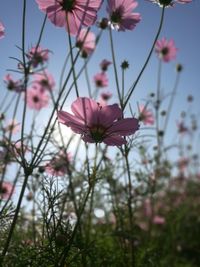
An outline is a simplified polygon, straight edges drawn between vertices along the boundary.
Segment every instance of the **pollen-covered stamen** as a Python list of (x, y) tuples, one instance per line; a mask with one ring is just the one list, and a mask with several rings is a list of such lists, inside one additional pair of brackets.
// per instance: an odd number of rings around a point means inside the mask
[(63, 10), (68, 11), (69, 11), (69, 12), (73, 10), (75, 4), (75, 0), (64, 0), (60, 2), (61, 5)]

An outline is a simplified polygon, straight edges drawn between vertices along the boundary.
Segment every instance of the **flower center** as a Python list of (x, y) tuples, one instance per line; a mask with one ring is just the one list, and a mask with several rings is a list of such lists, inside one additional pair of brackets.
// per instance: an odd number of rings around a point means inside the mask
[(165, 56), (169, 53), (169, 48), (168, 47), (164, 47), (161, 52), (162, 55)]
[(104, 138), (105, 128), (99, 125), (95, 126), (94, 126), (90, 129), (90, 133), (93, 139), (96, 143), (98, 143), (102, 142)]
[(36, 96), (33, 97), (33, 102), (38, 103), (39, 102), (39, 98)]
[(64, 0), (60, 3), (61, 5), (63, 10), (68, 11), (69, 11), (69, 12), (73, 10), (75, 4), (75, 0)]
[(159, 0), (159, 2), (162, 6), (163, 5), (167, 6), (171, 4), (172, 0)]
[(122, 18), (123, 8), (121, 5), (119, 8), (118, 8), (112, 13), (111, 18), (111, 22), (115, 24), (119, 24), (120, 23)]
[(6, 194), (8, 191), (6, 187), (2, 186), (1, 185), (0, 183), (0, 194)]

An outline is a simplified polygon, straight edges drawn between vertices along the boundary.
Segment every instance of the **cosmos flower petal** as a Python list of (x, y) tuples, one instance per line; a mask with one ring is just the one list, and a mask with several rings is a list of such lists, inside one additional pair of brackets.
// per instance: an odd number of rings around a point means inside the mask
[(75, 101), (73, 103), (71, 107), (72, 112), (76, 115), (75, 116), (89, 125), (92, 123), (94, 124), (97, 123), (97, 112), (99, 108), (99, 106), (95, 100), (83, 97), (84, 98), (79, 98)]
[(112, 136), (107, 137), (104, 139), (104, 143), (110, 146), (120, 146), (127, 143), (125, 139), (119, 136), (114, 135)]
[(125, 118), (127, 119), (123, 119), (116, 122), (108, 129), (108, 133), (111, 134), (117, 134), (123, 136), (131, 135), (132, 134), (139, 129), (139, 124), (137, 119), (133, 118)]

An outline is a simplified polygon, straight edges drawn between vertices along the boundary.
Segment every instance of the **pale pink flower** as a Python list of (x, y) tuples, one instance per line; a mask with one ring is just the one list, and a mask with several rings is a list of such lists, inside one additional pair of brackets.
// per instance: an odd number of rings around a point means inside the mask
[(35, 73), (33, 76), (33, 83), (36, 83), (40, 85), (41, 89), (45, 91), (45, 90), (49, 90), (52, 91), (55, 86), (55, 81), (52, 75), (46, 70), (40, 73)]
[(85, 142), (94, 143), (99, 143), (103, 142), (108, 145), (115, 146), (120, 146), (126, 144), (126, 140), (122, 137), (134, 134), (139, 128), (138, 120), (134, 118), (130, 118), (122, 119), (123, 113), (117, 104), (102, 106), (94, 100), (89, 98), (84, 97), (80, 97), (75, 101), (73, 102), (71, 108), (74, 115), (64, 111), (58, 111), (58, 118), (59, 122), (64, 124), (72, 129), (76, 134), (81, 134), (82, 138)]
[(2, 22), (0, 22), (0, 39), (2, 39), (5, 35), (5, 28)]
[(107, 71), (109, 65), (113, 63), (112, 62), (108, 60), (105, 59), (101, 61), (100, 66), (101, 70), (103, 71)]
[(165, 39), (167, 38), (162, 38), (161, 40), (157, 40), (156, 44), (155, 45), (155, 51), (160, 59), (165, 62), (168, 62), (176, 58), (177, 50), (178, 50), (175, 46), (174, 40), (173, 39), (169, 40)]
[(49, 60), (49, 51), (48, 49), (44, 49), (39, 46), (37, 47), (33, 47), (28, 51), (27, 56), (30, 61), (30, 64), (35, 68), (39, 66), (37, 65), (42, 65)]
[(48, 106), (49, 100), (49, 95), (41, 89), (40, 85), (36, 84), (35, 83), (32, 87), (27, 90), (27, 104), (29, 108), (37, 110), (40, 110), (45, 107)]
[(191, 0), (148, 0), (151, 2), (157, 4), (162, 7), (165, 6), (165, 7), (174, 6), (174, 4), (178, 3), (183, 4), (191, 3), (193, 1)]
[(137, 7), (138, 3), (134, 0), (108, 0), (107, 13), (108, 11), (111, 26), (116, 29), (120, 31), (131, 30), (133, 30), (138, 22), (140, 22), (141, 18), (140, 14), (139, 13), (135, 13), (131, 12)]
[(104, 72), (100, 72), (102, 73), (98, 73), (94, 76), (94, 80), (96, 87), (100, 88), (107, 87), (108, 85), (108, 78), (106, 73)]
[(153, 223), (156, 224), (161, 225), (165, 224), (165, 218), (161, 216), (157, 215), (155, 215), (153, 219)]
[(8, 132), (12, 132), (12, 134), (15, 134), (19, 132), (21, 127), (20, 124), (21, 123), (19, 123), (14, 119), (12, 120), (10, 120), (5, 128), (5, 131)]
[(154, 123), (154, 116), (151, 110), (146, 108), (145, 106), (141, 105), (139, 107), (139, 120), (143, 122), (146, 125), (153, 125)]
[(96, 38), (94, 33), (85, 29), (81, 29), (81, 30), (78, 36), (77, 35), (76, 45), (79, 49), (80, 48), (82, 56), (85, 58), (91, 54), (95, 49), (96, 45)]
[(52, 23), (59, 27), (65, 27), (68, 32), (69, 27), (69, 33), (73, 35), (77, 35), (81, 28), (81, 26), (90, 26), (95, 23), (97, 17), (97, 13), (103, 1), (101, 0), (36, 0), (37, 3), (42, 11), (45, 12)]
[(70, 167), (70, 163), (72, 158), (70, 153), (66, 153), (62, 151), (63, 152), (58, 153), (58, 155), (54, 156), (51, 160), (45, 167), (45, 171), (49, 174), (55, 176), (64, 176), (64, 175), (69, 173)]
[(9, 182), (0, 182), (0, 199), (8, 199), (11, 195), (13, 191), (13, 185)]
[(15, 92), (19, 93), (23, 91), (24, 91), (24, 87), (22, 81), (20, 80), (14, 80), (11, 75), (12, 74), (9, 74), (5, 75), (4, 79), (3, 79), (6, 84), (7, 89), (11, 91), (15, 91)]

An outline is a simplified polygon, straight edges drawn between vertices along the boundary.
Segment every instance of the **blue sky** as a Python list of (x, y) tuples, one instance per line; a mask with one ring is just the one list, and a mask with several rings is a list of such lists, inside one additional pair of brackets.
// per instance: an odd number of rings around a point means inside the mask
[[(174, 138), (174, 132), (177, 118), (182, 110), (187, 109), (187, 104), (186, 97), (191, 94), (195, 96), (192, 106), (194, 113), (200, 114), (199, 102), (200, 92), (199, 70), (200, 60), (200, 55), (199, 51), (200, 43), (200, 0), (194, 0), (191, 4), (185, 5), (178, 4), (173, 8), (166, 9), (164, 24), (160, 37), (173, 38), (179, 50), (175, 61), (163, 65), (162, 82), (161, 86), (167, 93), (171, 91), (173, 87), (175, 78), (175, 67), (177, 63), (183, 64), (184, 68), (181, 78), (176, 99), (175, 105), (172, 111), (169, 134), (170, 138)], [(147, 56), (150, 49), (159, 24), (161, 9), (157, 6), (145, 0), (139, 0), (138, 8), (134, 11), (141, 13), (142, 20), (133, 31), (121, 32), (113, 32), (113, 35), (117, 62), (119, 67), (124, 58), (129, 61), (130, 67), (127, 71), (125, 83), (128, 89), (130, 85), (134, 82)], [(16, 47), (21, 45), (22, 11), (23, 0), (7, 0), (0, 3), (0, 20), (4, 23), (6, 30), (6, 34), (5, 38), (0, 40), (0, 99), (5, 94), (6, 90), (3, 82), (3, 78), (7, 72), (6, 70), (16, 68), (16, 62), (8, 57), (16, 57), (21, 59), (21, 53)], [(58, 82), (61, 70), (68, 48), (67, 35), (64, 28), (57, 28), (51, 23), (47, 21), (41, 44), (42, 47), (49, 48), (52, 52), (48, 69), (54, 76)], [(156, 91), (158, 64), (158, 59), (154, 53), (135, 91), (130, 100), (131, 105), (134, 111), (137, 112), (137, 103), (141, 103), (149, 93)], [(37, 3), (33, 0), (27, 0), (26, 46), (26, 50), (36, 43), (44, 17), (44, 15), (38, 8)], [(105, 58), (111, 60), (111, 55), (108, 35), (108, 31), (105, 31), (94, 56), (91, 61), (89, 67), (89, 71), (91, 83), (94, 75), (99, 71), (99, 64), (101, 60)], [(112, 66), (108, 72), (110, 82), (108, 88), (114, 95), (112, 102), (115, 102), (117, 95)], [(87, 88), (84, 78), (79, 81), (79, 90), (81, 96), (87, 96)], [(65, 106), (65, 109), (69, 109), (72, 101), (75, 100), (75, 95), (71, 94), (68, 101)], [(106, 16), (105, 7), (107, 2), (105, 1), (99, 14), (99, 18)], [(48, 116), (45, 110), (40, 117), (41, 125), (45, 122)], [(92, 30), (97, 34), (98, 30), (93, 26)], [(20, 122), (22, 114), (18, 114)], [(14, 75), (16, 78), (20, 76)]]
[[(199, 30), (200, 20), (200, 0), (194, 0), (191, 4), (185, 5), (178, 4), (173, 8), (166, 9), (164, 24), (160, 37), (173, 38), (179, 50), (175, 61), (164, 64), (162, 78), (162, 88), (167, 92), (171, 92), (175, 78), (175, 67), (177, 63), (183, 64), (184, 68), (179, 86), (175, 110), (177, 115), (181, 110), (185, 108), (187, 95), (192, 94), (195, 98), (193, 108), (196, 113), (199, 113), (199, 99), (200, 93), (199, 72), (200, 52), (199, 54), (200, 40), (200, 34)], [(151, 46), (159, 24), (161, 9), (156, 5), (151, 3), (146, 0), (138, 0), (139, 4), (135, 12), (139, 12), (142, 16), (142, 20), (133, 31), (119, 32), (113, 32), (113, 35), (118, 67), (124, 59), (129, 61), (131, 67), (127, 70), (126, 77), (126, 83), (127, 89), (135, 80), (147, 56)], [(6, 30), (6, 37), (0, 41), (0, 56), (1, 60), (0, 75), (1, 83), (0, 92), (2, 96), (6, 91), (3, 81), (2, 81), (7, 69), (11, 69), (16, 67), (16, 63), (8, 57), (14, 57), (21, 58), (21, 53), (15, 46), (21, 46), (22, 8), (23, 0), (8, 0), (6, 1), (1, 1), (0, 16), (0, 20), (4, 23)], [(65, 56), (68, 50), (67, 34), (64, 28), (57, 28), (51, 23), (47, 21), (43, 37), (41, 43), (42, 47), (48, 47), (52, 52), (49, 69), (57, 81), (58, 81)], [(154, 53), (130, 101), (134, 111), (137, 111), (137, 103), (142, 101), (149, 93), (156, 90), (156, 81), (157, 77), (158, 59)], [(26, 50), (36, 43), (44, 16), (34, 0), (27, 0)], [(103, 58), (111, 59), (111, 55), (108, 35), (108, 31), (105, 31), (89, 67), (89, 71), (91, 83), (94, 75), (99, 71), (99, 63)], [(113, 101), (116, 101), (116, 92), (113, 71), (111, 67), (108, 73), (110, 82), (108, 89), (114, 94)], [(83, 79), (79, 81), (80, 95), (83, 96), (87, 95), (87, 87)], [(105, 1), (99, 13), (99, 18), (106, 16), (106, 1)], [(67, 104), (69, 106), (76, 97), (72, 94)], [(94, 26), (92, 30), (97, 33), (98, 29)]]

